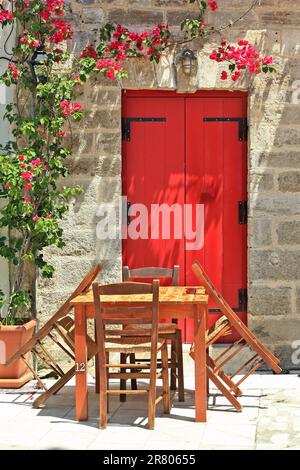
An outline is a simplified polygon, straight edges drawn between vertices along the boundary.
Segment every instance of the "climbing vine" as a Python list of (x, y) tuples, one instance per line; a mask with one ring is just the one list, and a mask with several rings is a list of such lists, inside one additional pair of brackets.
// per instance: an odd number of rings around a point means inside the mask
[[(7, 67), (0, 79), (0, 83), (8, 87), (15, 86), (15, 100), (7, 105), (5, 117), (11, 124), (13, 138), (0, 148), (0, 195), (2, 202), (0, 213), (0, 227), (8, 229), (9, 235), (0, 237), (0, 255), (8, 259), (13, 267), (14, 277), (10, 298), (6, 299), (0, 291), (0, 308), (6, 304), (8, 314), (1, 322), (14, 323), (16, 315), (30, 310), (32, 302), (31, 295), (23, 287), (26, 262), (31, 261), (45, 277), (52, 277), (54, 269), (44, 258), (43, 248), (53, 245), (63, 248), (64, 242), (60, 221), (68, 209), (68, 202), (82, 191), (79, 187), (65, 187), (61, 184), (68, 173), (64, 160), (71, 154), (70, 133), (72, 122), (81, 120), (84, 116), (82, 106), (74, 98), (78, 89), (87, 81), (92, 73), (103, 75), (109, 80), (121, 79), (127, 76), (126, 65), (128, 59), (134, 58), (159, 63), (162, 55), (177, 46), (199, 38), (205, 38), (218, 31), (206, 24), (206, 12), (218, 10), (217, 1), (191, 0), (187, 2), (197, 4), (197, 14), (192, 18), (186, 18), (181, 25), (183, 35), (180, 40), (175, 38), (167, 24), (159, 24), (148, 30), (140, 32), (131, 31), (126, 26), (107, 24), (101, 28), (94, 44), (88, 44), (77, 57), (73, 57), (66, 46), (73, 36), (72, 26), (64, 19), (65, 8), (63, 0), (13, 0), (4, 2), (0, 0), (0, 23), (3, 29), (17, 28), (16, 41), (12, 53), (0, 58), (7, 61)], [(244, 73), (256, 74), (274, 72), (273, 57), (261, 55), (248, 41), (242, 40), (235, 46), (222, 41), (219, 47), (211, 52), (210, 59), (224, 64), (220, 79), (235, 81)]]

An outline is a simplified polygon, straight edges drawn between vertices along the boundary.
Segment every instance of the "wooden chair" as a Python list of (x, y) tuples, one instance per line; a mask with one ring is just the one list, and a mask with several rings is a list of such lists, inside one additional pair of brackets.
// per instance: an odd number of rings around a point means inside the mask
[[(10, 357), (6, 363), (8, 365), (18, 359), (22, 359), (31, 371), (40, 386), (44, 391), (33, 403), (33, 407), (39, 407), (52, 395), (58, 392), (75, 374), (75, 365), (65, 373), (54, 356), (49, 350), (47, 342), (49, 341), (55, 345), (70, 358), (74, 361), (74, 321), (69, 314), (72, 308), (71, 301), (73, 298), (88, 291), (100, 272), (102, 267), (98, 264), (88, 273), (64, 304), (60, 308), (33, 337), (18, 350), (14, 355)], [(26, 354), (31, 351), (38, 356), (40, 360), (58, 376), (59, 380), (48, 390), (36, 371), (32, 367), (30, 363), (26, 360)], [(97, 350), (95, 342), (88, 336), (88, 358), (90, 359), (96, 354)]]
[[(218, 335), (213, 339), (208, 342), (208, 347), (225, 333), (230, 333), (230, 329), (234, 329), (239, 336), (237, 340), (229, 346), (214, 360), (208, 356), (207, 367), (208, 376), (219, 389), (230, 401), (237, 409), (237, 404), (232, 394), (240, 396), (242, 393), (239, 387), (249, 376), (265, 363), (276, 373), (280, 373), (282, 370), (279, 365), (280, 361), (274, 355), (271, 351), (267, 349), (240, 319), (216, 289), (198, 261), (195, 261), (191, 267), (200, 284), (205, 287), (207, 293), (217, 307), (223, 314), (221, 318), (225, 329), (219, 331)], [(242, 351), (247, 346), (255, 352), (252, 357), (241, 365), (236, 371), (229, 376), (224, 372), (223, 367)], [(244, 370), (250, 368), (236, 383), (232, 380)], [(191, 352), (192, 358), (194, 353), (192, 347)], [(211, 329), (217, 329), (215, 325)]]
[[(148, 428), (154, 430), (156, 404), (163, 399), (163, 407), (164, 413), (170, 413), (170, 396), (168, 378), (168, 364), (167, 345), (164, 339), (158, 338), (159, 298), (159, 280), (154, 280), (152, 284), (126, 282), (124, 283), (101, 286), (97, 283), (93, 283), (93, 290), (96, 318), (96, 328), (99, 364), (100, 388), (99, 392), (100, 416), (99, 425), (100, 429), (105, 429), (107, 425), (108, 394), (148, 394)], [(131, 379), (149, 379), (150, 383), (147, 390), (111, 390), (108, 383), (111, 378), (126, 380)], [(119, 364), (109, 363), (110, 353), (131, 354), (139, 354), (143, 352), (150, 352), (150, 363), (135, 363), (129, 364), (125, 362)], [(119, 303), (125, 295), (152, 294), (152, 301), (147, 307), (129, 306), (123, 306)], [(101, 296), (109, 296), (116, 306), (106, 308)], [(161, 378), (163, 382), (163, 392), (156, 397), (156, 381)], [(157, 353), (161, 352), (162, 370), (157, 370)], [(132, 326), (128, 329), (123, 328), (124, 324)], [(112, 372), (111, 369), (120, 369), (120, 372)], [(130, 367), (129, 372), (126, 371)]]
[[(170, 386), (171, 390), (176, 390), (178, 385), (178, 397), (179, 401), (184, 401), (184, 378), (183, 363), (182, 340), (182, 333), (180, 327), (179, 329), (177, 319), (172, 319), (172, 323), (159, 323), (159, 336), (171, 342), (171, 356), (169, 359), (169, 367), (171, 371), (170, 378)], [(172, 286), (179, 286), (179, 266), (175, 264), (173, 268), (150, 267), (146, 267), (131, 269), (127, 266), (123, 266), (123, 281), (127, 281), (137, 279), (151, 279), (156, 278), (165, 279), (169, 279)], [(133, 381), (132, 385), (135, 389), (135, 384)], [(130, 360), (135, 361), (134, 356)]]

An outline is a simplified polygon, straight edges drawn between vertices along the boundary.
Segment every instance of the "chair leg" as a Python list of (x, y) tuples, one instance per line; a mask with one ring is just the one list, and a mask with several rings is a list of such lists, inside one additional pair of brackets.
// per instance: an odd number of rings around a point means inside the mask
[(99, 401), (100, 414), (99, 419), (99, 428), (102, 429), (106, 429), (107, 425), (107, 401), (108, 403), (107, 396), (107, 378), (105, 377), (104, 376), (103, 380), (100, 380)]
[[(120, 363), (122, 364), (126, 364), (127, 362), (127, 354), (125, 353), (120, 353)], [(120, 382), (120, 390), (126, 390), (126, 379), (121, 379)], [(126, 394), (120, 394), (120, 402), (126, 402)], [(126, 369), (121, 369), (120, 372), (122, 372), (126, 373)]]
[(162, 347), (161, 352), (162, 371), (163, 391), (163, 412), (166, 414), (170, 414), (170, 391), (169, 384), (168, 369), (169, 371), (168, 356), (167, 346), (166, 344)]
[(185, 400), (184, 395), (184, 375), (183, 362), (182, 341), (182, 333), (180, 329), (179, 328), (176, 332), (176, 348), (177, 362), (178, 384), (178, 398), (181, 403)]
[[(98, 394), (99, 394), (99, 363), (98, 354), (96, 354), (95, 357), (95, 393)], [(95, 342), (97, 345), (97, 335), (96, 324), (96, 320), (94, 320), (94, 330)]]
[(155, 357), (155, 362), (151, 359), (150, 380), (149, 390), (148, 397), (148, 428), (153, 431), (155, 423), (156, 405), (156, 385), (157, 363), (157, 357)]
[(99, 394), (100, 387), (99, 386), (99, 363), (98, 354), (96, 354), (95, 357), (95, 393), (98, 394)]
[(215, 385), (219, 390), (235, 408), (238, 412), (242, 411), (242, 406), (238, 401), (223, 384), (220, 380), (211, 370), (207, 365), (207, 373), (209, 378)]
[[(231, 391), (233, 391), (236, 396), (239, 397), (242, 395), (242, 392), (230, 378), (221, 368), (218, 372), (218, 374), (223, 381), (228, 386)], [(207, 363), (214, 371), (217, 366), (214, 360), (208, 355), (207, 358)]]
[[(106, 369), (106, 371), (107, 377), (106, 375), (107, 381), (107, 391), (109, 391), (109, 369)], [(106, 364), (109, 364), (110, 355), (109, 352), (106, 352)], [(109, 413), (109, 394), (107, 394), (107, 413)]]
[(177, 390), (177, 371), (176, 364), (178, 360), (177, 353), (176, 333), (175, 335), (172, 335), (171, 346), (171, 368), (170, 366), (171, 371), (170, 386), (171, 390)]
[[(137, 390), (137, 380), (135, 379), (131, 379), (131, 389), (133, 390)], [(133, 353), (131, 353), (129, 357), (130, 357), (130, 362), (131, 364), (135, 364), (135, 354)], [(134, 370), (131, 370), (131, 372), (134, 372)]]

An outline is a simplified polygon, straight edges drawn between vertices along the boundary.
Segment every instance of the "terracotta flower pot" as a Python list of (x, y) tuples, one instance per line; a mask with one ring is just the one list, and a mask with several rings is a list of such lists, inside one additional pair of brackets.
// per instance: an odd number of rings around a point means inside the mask
[[(6, 360), (19, 350), (18, 349), (22, 346), (32, 337), (36, 326), (38, 322), (37, 320), (31, 320), (23, 325), (9, 326), (0, 326), (0, 388), (18, 388), (31, 379), (32, 375), (30, 371), (22, 359), (18, 360), (8, 366), (3, 365)], [(30, 360), (30, 352), (25, 359)]]

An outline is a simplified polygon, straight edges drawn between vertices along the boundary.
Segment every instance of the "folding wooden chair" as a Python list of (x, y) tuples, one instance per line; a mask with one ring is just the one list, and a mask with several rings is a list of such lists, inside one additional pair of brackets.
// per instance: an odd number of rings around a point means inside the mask
[[(276, 373), (280, 373), (282, 370), (279, 365), (280, 362), (271, 351), (266, 348), (255, 336), (243, 322), (239, 319), (237, 315), (216, 289), (198, 261), (195, 261), (191, 267), (200, 284), (205, 287), (207, 293), (223, 315), (219, 321), (222, 319), (229, 329), (223, 331), (228, 333), (232, 327), (236, 331), (239, 337), (236, 341), (225, 349), (218, 357), (213, 360), (210, 356), (208, 356), (207, 367), (208, 376), (224, 395), (236, 406), (232, 393), (239, 397), (242, 393), (239, 386), (254, 372), (265, 363)], [(242, 351), (247, 345), (254, 352), (253, 356), (239, 367), (236, 371), (229, 376), (224, 372), (223, 367)], [(236, 383), (232, 380), (247, 367), (251, 367)], [(217, 339), (224, 333), (219, 332)], [(216, 341), (216, 339), (210, 341), (209, 345)], [(190, 355), (193, 357), (193, 348)], [(222, 381), (229, 387), (227, 389)], [(212, 328), (214, 330), (215, 324)]]
[[(171, 390), (176, 390), (178, 385), (178, 397), (179, 401), (184, 401), (184, 378), (183, 363), (182, 340), (182, 335), (181, 328), (179, 328), (177, 319), (172, 319), (171, 323), (159, 323), (159, 336), (171, 342), (171, 356), (169, 359), (169, 367), (171, 371), (170, 382), (170, 386)], [(169, 279), (171, 286), (179, 286), (179, 273), (180, 267), (174, 264), (173, 268), (155, 267), (144, 267), (131, 269), (127, 266), (123, 266), (123, 281), (127, 282), (137, 279)], [(135, 388), (135, 384), (133, 381), (133, 388)], [(136, 360), (132, 356), (131, 360)]]
[[(101, 266), (97, 265), (86, 275), (79, 285), (63, 305), (29, 341), (12, 356), (7, 360), (6, 364), (8, 365), (21, 358), (26, 364), (36, 379), (39, 385), (45, 391), (33, 403), (34, 408), (41, 406), (50, 396), (58, 392), (75, 374), (75, 366), (65, 373), (54, 356), (49, 350), (46, 340), (53, 343), (70, 358), (74, 361), (74, 321), (69, 314), (72, 308), (71, 301), (73, 298), (88, 291), (101, 270)], [(58, 376), (59, 380), (48, 390), (36, 371), (32, 367), (30, 363), (26, 360), (26, 354), (31, 351), (38, 356), (40, 360)], [(88, 337), (88, 358), (91, 359), (97, 352), (96, 344), (92, 339)]]
[[(159, 280), (154, 280), (152, 284), (130, 282), (100, 286), (96, 283), (93, 284), (93, 290), (96, 318), (96, 328), (99, 364), (100, 389), (99, 394), (100, 416), (99, 425), (100, 429), (105, 429), (107, 424), (108, 394), (148, 394), (148, 429), (154, 429), (156, 404), (162, 400), (164, 413), (170, 413), (170, 396), (168, 378), (168, 362), (167, 345), (164, 339), (158, 338), (159, 298)], [(131, 379), (149, 379), (150, 383), (146, 390), (126, 390), (128, 389), (111, 390), (108, 383), (111, 378), (126, 380)], [(110, 353), (129, 354), (139, 354), (145, 352), (151, 353), (149, 363), (122, 363), (118, 364), (110, 363), (109, 357)], [(134, 306), (134, 302), (121, 305), (122, 297), (128, 295), (132, 296), (145, 294), (152, 294), (152, 301), (146, 306)], [(110, 301), (116, 304), (115, 306), (105, 307), (102, 302), (102, 295), (110, 297)], [(156, 381), (161, 378), (163, 382), (163, 389), (161, 394), (157, 396), (156, 389)], [(160, 351), (162, 367), (160, 372), (157, 367), (157, 355)], [(132, 326), (128, 329), (123, 328), (124, 324)], [(120, 372), (111, 372), (117, 368)], [(135, 326), (142, 325), (141, 329)]]

